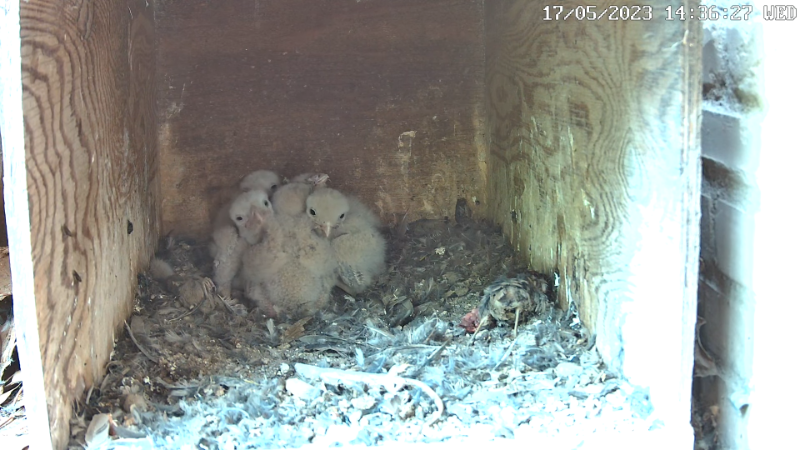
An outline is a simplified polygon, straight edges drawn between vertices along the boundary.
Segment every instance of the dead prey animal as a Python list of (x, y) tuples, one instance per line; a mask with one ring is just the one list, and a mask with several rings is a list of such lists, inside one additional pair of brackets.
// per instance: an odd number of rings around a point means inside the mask
[[(501, 277), (484, 289), (484, 293), (478, 310), (480, 321), (470, 342), (474, 341), (476, 335), (491, 317), (498, 321), (505, 322), (514, 319), (514, 334), (516, 338), (520, 314), (540, 310), (542, 301), (546, 301), (546, 295), (537, 295), (531, 296), (531, 282), (527, 274), (521, 274), (514, 278)], [(539, 294), (538, 289), (534, 294)], [(539, 280), (533, 280), (534, 284)]]

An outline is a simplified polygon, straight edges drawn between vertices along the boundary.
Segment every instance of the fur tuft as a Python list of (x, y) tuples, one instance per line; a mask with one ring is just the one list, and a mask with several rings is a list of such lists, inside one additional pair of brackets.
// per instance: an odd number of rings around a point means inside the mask
[(150, 263), (149, 267), (149, 271), (152, 277), (157, 280), (165, 280), (170, 277), (174, 275), (174, 271), (170, 264), (164, 260), (159, 258), (153, 258)]

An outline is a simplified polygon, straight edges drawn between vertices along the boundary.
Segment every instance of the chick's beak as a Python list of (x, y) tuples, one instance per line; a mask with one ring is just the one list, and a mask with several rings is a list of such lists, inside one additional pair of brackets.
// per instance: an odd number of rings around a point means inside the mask
[(255, 208), (251, 208), (251, 210), (245, 225), (246, 228), (252, 230), (257, 228), (261, 226), (264, 222), (264, 218)]
[(330, 222), (325, 222), (323, 225), (323, 231), (326, 238), (330, 237), (332, 226)]

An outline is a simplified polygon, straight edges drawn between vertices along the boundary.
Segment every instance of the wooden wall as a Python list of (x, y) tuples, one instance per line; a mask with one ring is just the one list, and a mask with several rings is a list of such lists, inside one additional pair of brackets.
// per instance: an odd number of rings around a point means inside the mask
[(479, 0), (369, 0), (234, 0), (220, 1), (170, 0), (157, 3), (159, 136), (163, 197), (163, 233), (172, 230), (185, 234), (204, 234), (224, 189), (255, 168), (271, 168), (288, 177), (307, 171), (329, 172), (333, 186), (356, 193), (389, 223), (408, 211), (410, 218), (452, 216), (458, 198), (484, 199), (484, 93), (483, 2)]
[[(22, 82), (27, 192), (29, 216), (34, 282), (32, 298), (15, 295), (15, 312), (30, 317), (34, 310), (38, 329), (47, 408), (54, 448), (66, 447), (73, 401), (84, 397), (86, 388), (101, 380), (121, 324), (131, 313), (138, 271), (143, 270), (154, 248), (159, 227), (156, 146), (154, 20), (153, 3), (135, 0), (32, 0), (20, 3)], [(29, 391), (26, 379), (26, 401), (35, 403), (46, 400), (35, 397), (36, 389)], [(15, 199), (26, 198), (24, 188), (14, 193)], [(12, 260), (29, 256), (15, 253), (12, 243)]]
[[(534, 268), (560, 274), (559, 300), (563, 306), (575, 301), (585, 324), (597, 334), (598, 349), (611, 368), (650, 388), (654, 403), (688, 426), (697, 277), (699, 212), (699, 80), (701, 30), (695, 21), (665, 21), (665, 7), (670, 4), (676, 9), (682, 2), (652, 2), (654, 17), (649, 21), (613, 21), (543, 20), (546, 2), (523, 0), (486, 1), (486, 87), (490, 151), (488, 160), (490, 211)], [(628, 2), (599, 2), (598, 10)], [(583, 3), (570, 1), (564, 5), (566, 11)]]
[[(288, 176), (307, 170), (329, 172), (334, 186), (358, 193), (389, 223), (408, 210), (410, 219), (451, 215), (458, 197), (467, 197), (478, 213), (494, 217), (535, 269), (559, 271), (561, 303), (576, 302), (586, 324), (598, 334), (598, 347), (610, 367), (651, 388), (652, 401), (688, 418), (696, 287), (699, 210), (699, 22), (664, 21), (665, 0), (653, 5), (657, 15), (652, 21), (543, 21), (543, 3), (526, 0), (366, 0), (262, 0), (196, 1), (30, 0), (21, 4), (21, 51), (27, 189), (6, 185), (9, 222), (20, 225), (19, 211), (29, 211), (32, 276), (15, 277), (15, 308), (19, 323), (36, 325), (50, 423), (56, 448), (65, 445), (72, 404), (103, 372), (121, 322), (130, 312), (136, 272), (147, 262), (159, 230), (201, 235), (225, 187), (255, 168), (272, 168)], [(44, 402), (44, 392), (25, 388), (28, 403)], [(19, 295), (30, 281), (32, 295)], [(154, 7), (158, 33), (154, 39)]]

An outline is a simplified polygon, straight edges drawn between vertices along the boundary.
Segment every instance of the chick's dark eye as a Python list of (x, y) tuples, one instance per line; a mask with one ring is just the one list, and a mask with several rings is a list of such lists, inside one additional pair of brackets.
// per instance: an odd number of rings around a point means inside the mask
[(339, 219), (343, 219), (345, 218), (345, 214), (343, 213), (342, 213), (339, 218)]
[(268, 207), (270, 206), (270, 202), (268, 200), (264, 200), (264, 203), (263, 201), (264, 206)]
[(242, 221), (243, 219), (243, 217), (241, 216), (237, 216), (236, 219), (236, 221)]
[(309, 213), (313, 216), (317, 215), (316, 214), (316, 211), (312, 208), (313, 209), (309, 209)]
[(273, 190), (277, 189), (278, 185), (277, 187), (277, 184), (275, 184), (271, 186), (272, 191)]

